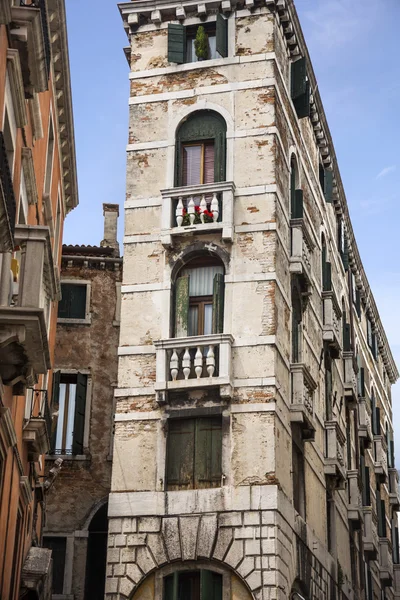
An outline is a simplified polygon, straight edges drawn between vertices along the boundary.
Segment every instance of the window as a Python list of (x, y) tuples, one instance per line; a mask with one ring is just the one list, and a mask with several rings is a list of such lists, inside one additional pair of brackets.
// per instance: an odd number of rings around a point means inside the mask
[(206, 257), (192, 260), (180, 273), (175, 285), (175, 337), (183, 337), (201, 335), (206, 335), (223, 332), (224, 294), (224, 267), (214, 259)]
[(361, 319), (361, 298), (359, 289), (357, 288), (356, 279), (354, 273), (351, 274), (352, 290), (352, 297), (353, 303), (356, 309), (357, 314), (359, 319)]
[(47, 548), (52, 550), (52, 558), (53, 562), (52, 571), (52, 594), (63, 594), (66, 551), (66, 537), (43, 537), (43, 547)]
[(371, 390), (371, 405), (372, 427), (372, 431), (373, 435), (381, 435), (380, 411), (380, 408), (376, 406), (376, 401), (373, 387)]
[[(19, 564), (22, 545), (22, 534), (23, 518), (21, 508), (19, 505), (17, 512), (17, 515), (15, 533), (14, 537), (13, 560), (12, 564), (11, 585), (11, 594), (19, 589), (19, 584), (17, 579), (19, 570)], [(11, 598), (15, 597), (12, 594)]]
[(331, 263), (327, 261), (327, 248), (324, 234), (321, 238), (321, 246), (322, 280), (322, 287), (323, 291), (331, 291), (332, 287)]
[(348, 261), (348, 255), (347, 238), (344, 220), (339, 214), (337, 217), (337, 244), (344, 268), (347, 272), (349, 262)]
[(84, 431), (87, 388), (87, 376), (80, 373), (74, 374), (68, 374), (57, 371), (53, 377), (53, 397), (52, 401), (53, 419), (52, 447), (51, 454), (70, 454), (75, 455), (84, 453)]
[[(223, 58), (228, 56), (228, 22), (221, 14), (217, 14), (216, 22), (186, 27), (180, 24), (168, 24), (168, 61), (180, 64), (185, 63), (196, 62), (200, 60)], [(195, 41), (197, 35), (201, 26), (206, 36), (205, 53), (201, 57), (196, 56)]]
[(58, 192), (57, 202), (56, 223), (54, 241), (54, 247), (53, 251), (54, 257), (54, 262), (57, 267), (58, 264), (58, 258), (60, 243), (60, 239), (61, 217), (61, 204), (60, 193)]
[(392, 541), (393, 563), (396, 564), (400, 564), (399, 545), (399, 530), (395, 519), (392, 519), (391, 526)]
[(306, 65), (306, 59), (303, 57), (291, 64), (291, 96), (298, 118), (302, 118), (310, 116), (310, 84), (307, 76)]
[(167, 455), (166, 482), (168, 490), (177, 490), (211, 488), (220, 487), (222, 474), (222, 417), (214, 417), (183, 419), (170, 419), (167, 443)]
[(335, 504), (332, 491), (326, 490), (326, 500), (327, 522), (327, 546), (329, 552), (333, 553), (335, 546)]
[(87, 302), (88, 298), (88, 285), (85, 283), (71, 283), (61, 282), (61, 293), (62, 297), (58, 305), (58, 319), (70, 319), (87, 320), (88, 318)]
[(324, 358), (325, 356), (325, 419), (328, 421), (332, 420), (333, 408), (333, 393), (332, 370), (332, 357), (329, 351), (325, 351)]
[(46, 166), (44, 188), (44, 194), (50, 194), (53, 165), (54, 145), (54, 135), (53, 122), (50, 114), (49, 133), (47, 151)]
[(333, 203), (333, 171), (324, 168), (321, 163), (319, 166), (319, 180), (321, 188), (327, 203)]
[(14, 166), (14, 159), (15, 151), (14, 142), (14, 138), (12, 134), (11, 126), (8, 111), (6, 107), (5, 111), (3, 131), (4, 138), (4, 142), (7, 156), (8, 164), (10, 171), (11, 177), (13, 176)]
[(302, 354), (302, 300), (300, 287), (298, 283), (295, 279), (292, 283), (292, 362), (297, 363), (301, 362)]
[(379, 484), (377, 484), (376, 493), (376, 509), (378, 517), (378, 537), (387, 537), (386, 520), (386, 516), (385, 501), (381, 499), (381, 493)]
[(28, 220), (28, 199), (24, 172), (21, 168), (20, 196), (19, 203), (18, 224), (26, 224)]
[(371, 320), (367, 317), (367, 343), (376, 361), (378, 357), (378, 353), (377, 342), (376, 333), (373, 332), (373, 328)]
[(179, 127), (176, 138), (176, 185), (201, 185), (225, 180), (226, 144), (226, 124), (223, 118), (217, 113), (207, 110), (203, 110), (191, 114)]
[(362, 495), (362, 506), (371, 506), (370, 483), (370, 469), (366, 465), (365, 460), (365, 456), (362, 452), (360, 455), (360, 469), (361, 473)]
[[(293, 487), (293, 496), (294, 508), (304, 520), (306, 517), (306, 500), (305, 479), (304, 456), (303, 444), (300, 438), (300, 435), (296, 435), (294, 428), (292, 430), (292, 465)], [(294, 435), (298, 439), (294, 439)]]
[(176, 572), (164, 578), (164, 600), (222, 600), (223, 579), (222, 575), (208, 570), (195, 570), (193, 571), (186, 571)]
[(293, 157), (291, 161), (290, 172), (290, 215), (291, 219), (303, 218), (303, 192), (301, 189), (297, 189), (298, 185), (298, 172), (295, 159)]

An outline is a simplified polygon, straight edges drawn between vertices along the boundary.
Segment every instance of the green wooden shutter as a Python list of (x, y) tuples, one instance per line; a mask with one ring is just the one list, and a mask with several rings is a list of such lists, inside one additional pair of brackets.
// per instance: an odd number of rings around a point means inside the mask
[(331, 291), (332, 287), (332, 278), (331, 263), (327, 260), (323, 265), (323, 291)]
[(348, 271), (349, 264), (348, 245), (346, 231), (344, 234), (344, 251), (341, 255), (343, 265), (346, 272)]
[(310, 85), (308, 81), (306, 81), (306, 89), (305, 93), (294, 100), (294, 104), (297, 115), (299, 119), (311, 116), (310, 115)]
[(395, 564), (399, 564), (400, 560), (399, 551), (399, 530), (397, 526), (396, 525), (394, 520), (392, 520), (392, 537), (393, 559), (393, 563)]
[(175, 490), (182, 489), (193, 489), (194, 461), (195, 419), (177, 419), (175, 420), (170, 420), (167, 441), (167, 462), (166, 469), (167, 489), (171, 489)]
[(221, 57), (228, 57), (228, 21), (218, 12), (216, 22), (216, 49), (218, 53), (219, 53)]
[(332, 171), (325, 169), (324, 174), (324, 196), (327, 203), (332, 203), (333, 201), (333, 171)]
[(376, 334), (374, 333), (372, 333), (372, 344), (371, 349), (375, 360), (377, 360), (378, 356), (377, 339)]
[(213, 572), (208, 570), (201, 570), (200, 575), (200, 600), (222, 600), (222, 575)]
[(378, 495), (377, 493), (377, 501), (378, 523), (378, 533), (379, 537), (387, 537), (386, 520), (385, 501), (381, 499), (380, 494)]
[(310, 115), (310, 85), (307, 79), (306, 64), (305, 58), (304, 57), (292, 63), (291, 70), (291, 95), (297, 115), (300, 118), (306, 117)]
[(174, 573), (164, 578), (164, 597), (163, 595), (164, 600), (178, 600), (178, 584), (179, 572), (175, 571)]
[(214, 176), (215, 182), (225, 181), (226, 177), (226, 133), (222, 131), (217, 132), (215, 137), (214, 156)]
[(76, 390), (74, 423), (73, 438), (72, 451), (74, 455), (83, 454), (83, 443), (85, 419), (86, 396), (87, 384), (87, 376), (80, 373), (78, 373), (77, 378)]
[(214, 276), (213, 287), (213, 301), (212, 324), (212, 329), (213, 333), (223, 333), (224, 302), (224, 273), (218, 273)]
[(392, 439), (392, 435), (389, 437), (391, 437), (389, 445), (389, 452), (390, 462), (389, 466), (390, 468), (394, 468), (395, 466), (395, 453), (394, 440)]
[(346, 353), (351, 351), (351, 333), (350, 324), (346, 323), (344, 324), (343, 335), (343, 349)]
[(189, 302), (189, 274), (178, 278), (175, 285), (175, 337), (187, 337), (188, 333), (188, 324)]
[(360, 370), (360, 395), (361, 397), (365, 397), (365, 374), (364, 367), (361, 367)]
[(212, 418), (200, 418), (196, 420), (195, 462), (195, 488), (201, 488), (220, 487), (222, 473), (221, 466), (222, 438), (222, 421), (220, 417), (214, 417)]
[(375, 400), (373, 400), (372, 409), (372, 425), (373, 435), (380, 435), (381, 433), (380, 412), (380, 408), (376, 407), (375, 402)]
[(52, 423), (52, 427), (50, 449), (50, 454), (54, 453), (56, 449), (55, 444), (56, 446), (57, 425), (58, 421), (59, 407), (59, 399), (60, 387), (61, 371), (53, 371), (52, 392), (51, 410), (53, 418)]
[(362, 454), (360, 457), (361, 474), (362, 488), (362, 502), (363, 506), (371, 506), (370, 485), (370, 475), (369, 468), (365, 464), (365, 458)]
[(359, 319), (361, 319), (361, 300), (360, 291), (357, 289), (355, 293), (356, 297), (355, 304), (357, 314)]
[(186, 59), (186, 29), (183, 25), (179, 24), (174, 24), (168, 23), (168, 61), (180, 64), (185, 63)]
[(296, 219), (301, 218), (303, 218), (303, 190), (299, 189), (295, 190), (294, 199), (294, 204), (292, 212), (292, 218)]

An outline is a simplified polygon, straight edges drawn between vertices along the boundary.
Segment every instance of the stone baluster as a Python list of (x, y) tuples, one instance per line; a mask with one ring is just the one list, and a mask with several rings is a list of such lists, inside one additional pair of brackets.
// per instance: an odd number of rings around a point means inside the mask
[(178, 373), (179, 365), (179, 359), (176, 350), (173, 350), (173, 351), (170, 362), (170, 368), (171, 376), (173, 381), (176, 381)]
[(195, 219), (195, 203), (193, 198), (192, 196), (189, 200), (188, 205), (188, 212), (191, 226), (192, 224), (193, 226)]
[(200, 378), (202, 374), (203, 366), (203, 356), (202, 351), (200, 347), (197, 347), (197, 349), (194, 362), (195, 366), (195, 371), (197, 379), (201, 379)]
[(180, 227), (182, 226), (183, 218), (183, 211), (184, 207), (183, 204), (182, 197), (179, 197), (179, 198), (176, 210), (176, 218), (177, 226)]
[(200, 215), (201, 223), (204, 223), (204, 214), (207, 209), (207, 205), (205, 197), (205, 195), (203, 195), (201, 199), (200, 206)]
[(185, 380), (189, 379), (190, 372), (191, 368), (191, 361), (189, 349), (190, 348), (186, 347), (185, 350), (183, 357), (182, 364)]
[(207, 371), (209, 375), (210, 379), (213, 375), (215, 370), (215, 361), (214, 346), (210, 345), (208, 350), (206, 359)]
[(213, 221), (216, 222), (218, 221), (219, 213), (219, 204), (218, 200), (217, 195), (216, 193), (213, 193), (213, 195), (211, 203), (211, 211), (213, 214)]

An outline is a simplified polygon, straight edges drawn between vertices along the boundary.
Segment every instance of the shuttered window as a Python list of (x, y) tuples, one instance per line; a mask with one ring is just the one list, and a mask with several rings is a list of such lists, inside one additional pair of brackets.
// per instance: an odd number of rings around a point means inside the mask
[(52, 407), (53, 417), (52, 454), (70, 454), (72, 455), (83, 454), (83, 444), (86, 402), (87, 384), (87, 376), (80, 373), (71, 375), (58, 372), (54, 374), (53, 383), (53, 396)]
[(52, 550), (52, 594), (63, 594), (64, 588), (64, 576), (66, 552), (66, 537), (43, 537), (43, 547), (47, 548)]
[(171, 419), (169, 423), (167, 447), (167, 459), (166, 478), (168, 490), (178, 490), (220, 487), (222, 472), (221, 462), (222, 442), (222, 417), (211, 417), (187, 419)]
[(392, 524), (391, 529), (392, 539), (393, 561), (394, 564), (399, 564), (400, 562), (399, 547), (399, 530), (394, 519), (392, 519)]
[[(180, 64), (185, 63), (196, 62), (200, 59), (196, 56), (195, 42), (198, 26), (190, 26), (186, 27), (180, 24), (168, 24), (168, 61)], [(206, 23), (202, 24), (208, 39), (208, 56), (201, 60), (209, 60), (228, 56), (228, 21), (222, 15), (218, 13), (215, 23)]]
[[(213, 140), (199, 144), (182, 144), (183, 171), (182, 176), (182, 185), (186, 186), (191, 185), (196, 185), (213, 183), (215, 175), (214, 170), (215, 153)], [(199, 205), (200, 198), (197, 202)]]
[(58, 305), (58, 318), (79, 319), (85, 319), (86, 315), (86, 308), (87, 288), (87, 284), (81, 284), (61, 283), (61, 293), (62, 297)]
[(188, 570), (174, 573), (164, 578), (164, 596), (163, 600), (222, 600), (223, 580), (220, 574), (207, 570), (196, 570), (192, 571)]
[(298, 118), (302, 118), (310, 116), (310, 84), (308, 80), (306, 69), (306, 61), (304, 57), (291, 64), (291, 95)]
[(292, 363), (299, 363), (301, 360), (302, 351), (301, 353), (301, 338), (302, 316), (302, 309), (301, 294), (300, 289), (297, 285), (293, 284), (292, 287)]
[(174, 24), (168, 23), (168, 61), (176, 63), (181, 64), (186, 62), (186, 29), (183, 25), (179, 24)]
[(370, 474), (369, 467), (367, 467), (365, 463), (365, 459), (364, 455), (360, 455), (360, 469), (361, 473), (362, 491), (362, 506), (371, 506), (370, 483)]
[(378, 537), (387, 537), (386, 516), (385, 501), (381, 499), (380, 489), (377, 487), (376, 494), (376, 507), (378, 519)]
[(323, 263), (323, 291), (331, 291), (332, 289), (332, 274), (331, 263), (328, 261), (324, 262)]

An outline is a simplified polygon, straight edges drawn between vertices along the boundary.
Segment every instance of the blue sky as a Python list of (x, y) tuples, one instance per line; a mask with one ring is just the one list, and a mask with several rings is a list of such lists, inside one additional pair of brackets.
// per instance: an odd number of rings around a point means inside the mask
[[(397, 208), (400, 202), (399, 176), (400, 172), (399, 138), (400, 74), (397, 46), (400, 3), (396, 0), (295, 0), (318, 82), (333, 139), (359, 249), (396, 360), (400, 365), (400, 320), (397, 315), (400, 296), (400, 269), (396, 239), (399, 234)], [(66, 219), (64, 243), (98, 244), (103, 237), (102, 202), (118, 202), (122, 211), (125, 193), (125, 149), (128, 132), (128, 66), (122, 50), (127, 41), (115, 0), (97, 0), (95, 4), (78, 0), (66, 0), (78, 169), (80, 205)], [(396, 446), (400, 464), (400, 383), (393, 388), (394, 421), (397, 426)]]

